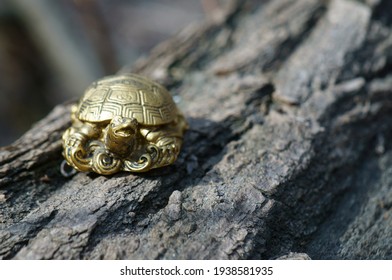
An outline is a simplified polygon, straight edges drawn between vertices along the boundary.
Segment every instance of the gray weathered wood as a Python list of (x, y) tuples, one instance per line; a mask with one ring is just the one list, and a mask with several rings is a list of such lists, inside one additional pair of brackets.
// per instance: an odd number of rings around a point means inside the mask
[(234, 259), (287, 258), (384, 259), (392, 259), (392, 151), (390, 141), (392, 134), (392, 24), (388, 1), (312, 0), (275, 0), (265, 1), (233, 2), (209, 21), (190, 27), (175, 37), (157, 47), (150, 56), (123, 70), (141, 73), (161, 82), (172, 92), (190, 123), (180, 158), (174, 166), (139, 175), (123, 173), (108, 177), (80, 173), (71, 178), (63, 178), (58, 169), (62, 160), (60, 136), (70, 122), (69, 105), (61, 105), (12, 145), (0, 149), (0, 257), (6, 259)]

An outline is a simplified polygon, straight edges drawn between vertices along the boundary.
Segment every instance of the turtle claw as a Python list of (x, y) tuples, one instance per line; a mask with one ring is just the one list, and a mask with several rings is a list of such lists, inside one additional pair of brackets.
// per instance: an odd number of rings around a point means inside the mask
[(70, 165), (78, 170), (85, 171), (89, 169), (89, 160), (86, 152), (84, 148), (85, 140), (85, 136), (79, 133), (69, 133), (69, 129), (64, 135), (63, 139), (64, 141), (64, 149), (63, 154), (69, 165)]
[(82, 139), (78, 138), (75, 134), (73, 136), (72, 134), (68, 140), (67, 139), (66, 146), (72, 148), (77, 148), (81, 146), (82, 144)]
[(162, 166), (164, 166), (172, 163), (176, 160), (178, 152), (179, 152), (178, 146), (174, 144), (170, 144), (159, 148), (161, 149), (160, 150), (160, 156), (158, 159), (157, 165)]

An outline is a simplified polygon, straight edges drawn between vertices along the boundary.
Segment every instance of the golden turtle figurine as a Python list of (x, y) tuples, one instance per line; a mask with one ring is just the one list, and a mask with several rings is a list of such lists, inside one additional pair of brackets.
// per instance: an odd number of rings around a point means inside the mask
[(111, 174), (121, 171), (142, 172), (174, 163), (179, 153), (182, 143), (183, 134), (187, 128), (187, 124), (183, 115), (176, 106), (169, 92), (159, 84), (140, 76), (133, 74), (126, 74), (106, 77), (93, 83), (86, 91), (78, 104), (72, 107), (72, 126), (66, 130), (63, 136), (63, 154), (68, 164), (77, 170), (86, 172), (92, 171), (105, 175)]

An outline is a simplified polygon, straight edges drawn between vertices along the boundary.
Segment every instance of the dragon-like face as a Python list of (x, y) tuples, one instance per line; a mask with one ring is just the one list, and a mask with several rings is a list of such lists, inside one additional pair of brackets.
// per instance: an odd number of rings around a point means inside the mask
[(131, 152), (135, 136), (137, 132), (138, 127), (138, 123), (136, 119), (118, 116), (115, 116), (108, 125), (106, 130), (105, 143), (106, 147), (111, 151), (119, 155), (123, 156), (127, 156), (127, 154)]
[(119, 116), (115, 116), (111, 121), (109, 125), (108, 132), (109, 133), (116, 139), (127, 138), (134, 136), (137, 130), (137, 126), (138, 126), (137, 120), (133, 118), (128, 118)]

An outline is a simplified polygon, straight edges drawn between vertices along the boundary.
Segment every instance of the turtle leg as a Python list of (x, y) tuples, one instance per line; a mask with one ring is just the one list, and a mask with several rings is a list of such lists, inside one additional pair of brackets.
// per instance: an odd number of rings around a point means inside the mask
[[(64, 150), (63, 151), (64, 156), (69, 165), (80, 171), (91, 171), (91, 157), (88, 150), (88, 141), (96, 139), (99, 137), (100, 131), (98, 127), (92, 124), (86, 124), (80, 121), (73, 116), (72, 117), (73, 124), (72, 127), (68, 128), (62, 137)], [(75, 111), (73, 108), (73, 114)]]
[(172, 133), (171, 129), (162, 129), (162, 128), (156, 131), (150, 130), (147, 135), (147, 139), (150, 144), (156, 147), (157, 153), (150, 168), (156, 168), (172, 164), (176, 160), (182, 145), (182, 137), (177, 136)]
[(162, 127), (158, 127), (148, 128), (141, 129), (141, 133), (149, 143), (157, 147), (158, 151), (157, 159), (154, 159), (154, 163), (150, 168), (156, 168), (168, 165), (174, 163), (177, 158), (181, 148), (183, 140), (183, 135), (188, 126), (183, 116), (179, 114), (177, 118), (174, 122)]

